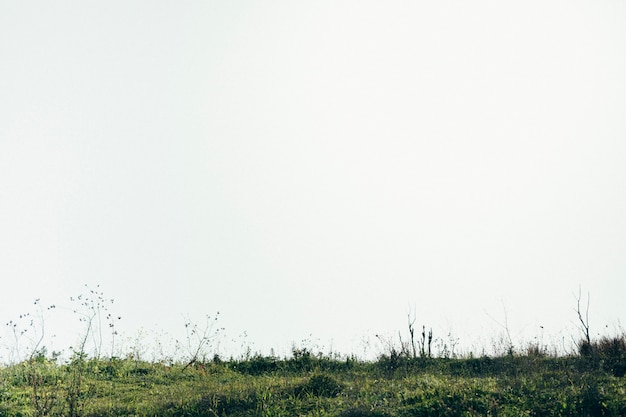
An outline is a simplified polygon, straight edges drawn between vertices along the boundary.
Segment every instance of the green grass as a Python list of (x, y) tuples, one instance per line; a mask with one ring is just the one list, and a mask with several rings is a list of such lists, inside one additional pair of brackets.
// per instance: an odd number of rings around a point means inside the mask
[(353, 359), (335, 359), (311, 355), (307, 351), (289, 359), (256, 356), (249, 359), (198, 363), (185, 369), (183, 364), (170, 366), (127, 359), (104, 359), (60, 364), (42, 357), (0, 369), (0, 416), (74, 415), (87, 416), (333, 416), (339, 417), (392, 416), (626, 416), (626, 377), (614, 375), (597, 357), (550, 357), (538, 355), (454, 359), (432, 358), (412, 358), (396, 355), (386, 355), (373, 362), (364, 362)]

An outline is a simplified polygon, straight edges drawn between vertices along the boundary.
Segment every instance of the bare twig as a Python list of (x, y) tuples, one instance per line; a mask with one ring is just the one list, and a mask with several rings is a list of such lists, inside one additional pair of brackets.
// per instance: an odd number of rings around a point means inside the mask
[(580, 304), (581, 298), (581, 289), (579, 285), (579, 291), (577, 299), (577, 314), (581, 325), (581, 329), (583, 333), (585, 340), (590, 347), (591, 343), (589, 324), (589, 311), (590, 297), (588, 292), (587, 294), (587, 304), (584, 319), (581, 312)]

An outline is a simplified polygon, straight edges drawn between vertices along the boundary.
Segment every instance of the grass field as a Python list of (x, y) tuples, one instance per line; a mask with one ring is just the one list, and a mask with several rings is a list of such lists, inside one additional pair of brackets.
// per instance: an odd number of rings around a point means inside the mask
[(413, 357), (393, 351), (369, 362), (348, 358), (332, 358), (313, 354), (305, 349), (296, 351), (288, 358), (255, 356), (244, 359), (223, 361), (216, 357), (210, 360), (169, 366), (126, 358), (91, 359), (79, 355), (62, 364), (42, 354), (0, 370), (0, 416), (352, 416), (626, 416), (626, 390), (624, 337), (605, 340), (607, 346), (595, 343), (591, 353), (561, 357), (531, 354), (473, 358), (441, 358)]

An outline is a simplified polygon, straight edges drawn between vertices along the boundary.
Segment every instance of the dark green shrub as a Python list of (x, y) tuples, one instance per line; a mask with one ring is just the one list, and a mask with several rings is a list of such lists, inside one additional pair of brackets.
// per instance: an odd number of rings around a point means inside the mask
[(276, 371), (278, 368), (278, 363), (277, 359), (272, 357), (255, 356), (249, 359), (237, 362), (233, 362), (231, 365), (231, 369), (240, 373), (248, 375), (254, 375), (254, 376)]
[(388, 377), (392, 377), (400, 370), (406, 370), (408, 367), (409, 358), (405, 355), (398, 351), (392, 348), (387, 356), (384, 354), (378, 358), (377, 362), (377, 366), (384, 375)]
[(320, 397), (336, 397), (342, 392), (343, 386), (333, 378), (327, 375), (319, 374), (311, 377), (303, 384), (295, 388), (294, 392), (296, 396), (309, 395)]
[(579, 365), (581, 370), (588, 371), (601, 370), (609, 373), (617, 377), (623, 377), (626, 373), (626, 336), (622, 335), (617, 337), (603, 337), (598, 341), (590, 342), (586, 340), (581, 340), (578, 345), (578, 349), (581, 361)]
[(135, 367), (137, 368), (130, 369), (128, 373), (131, 375), (140, 377), (148, 375), (153, 372), (153, 370), (147, 367)]
[(596, 351), (603, 369), (617, 377), (623, 377), (626, 373), (626, 338), (625, 336), (611, 338), (605, 337), (598, 341), (595, 348)]
[(470, 376), (485, 376), (493, 374), (498, 367), (496, 365), (496, 361), (487, 356), (484, 356), (479, 358), (471, 358), (451, 361), (449, 365), (450, 372), (455, 375)]
[(286, 361), (286, 366), (292, 371), (299, 372), (306, 371), (310, 371), (313, 369), (315, 360), (316, 359), (312, 354), (307, 348), (300, 349), (294, 348), (292, 351), (292, 358)]
[(595, 378), (591, 378), (584, 384), (579, 395), (578, 405), (580, 416), (601, 416), (605, 415), (605, 398), (599, 386), (598, 382)]
[(579, 354), (581, 357), (585, 357), (587, 358), (593, 356), (594, 350), (594, 344), (584, 339), (579, 341), (578, 346), (578, 350)]

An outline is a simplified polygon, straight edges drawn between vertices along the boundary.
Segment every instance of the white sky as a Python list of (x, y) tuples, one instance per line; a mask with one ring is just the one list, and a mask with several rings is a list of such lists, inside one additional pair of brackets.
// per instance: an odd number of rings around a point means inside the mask
[(183, 313), (197, 318), (220, 311), (229, 345), (249, 344), (253, 350), (286, 352), (305, 338), (346, 353), (360, 353), (375, 334), (392, 335), (405, 328), (408, 309), (415, 308), (418, 326), (431, 325), (437, 338), (453, 331), (464, 345), (489, 347), (506, 309), (511, 331), (518, 342), (540, 335), (569, 343), (576, 324), (575, 304), (578, 288), (591, 292), (591, 330), (615, 330), (626, 316), (626, 22), (626, 3), (619, 1), (268, 1), (38, 1), (0, 2), (0, 272), (0, 317), (4, 323), (29, 307), (37, 296), (59, 305), (81, 292), (83, 284), (98, 285), (112, 298), (128, 335), (141, 327), (178, 335), (183, 329)]

